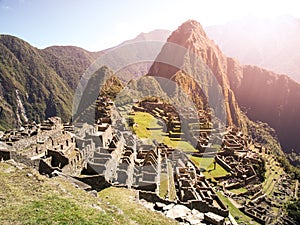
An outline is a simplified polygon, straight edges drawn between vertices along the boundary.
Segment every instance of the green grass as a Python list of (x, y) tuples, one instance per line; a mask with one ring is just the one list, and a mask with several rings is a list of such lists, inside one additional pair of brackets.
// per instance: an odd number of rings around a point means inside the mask
[[(112, 204), (122, 210), (127, 217), (128, 221), (135, 221), (135, 224), (149, 224), (153, 225), (170, 224), (179, 224), (175, 221), (167, 218), (156, 212), (151, 211), (141, 206), (141, 204), (136, 201), (137, 193), (135, 190), (129, 189), (111, 187), (99, 192), (99, 197), (106, 203)], [(128, 225), (128, 222), (123, 223)]]
[(176, 190), (174, 181), (173, 170), (172, 163), (169, 161), (167, 165), (168, 165), (169, 182), (169, 199), (172, 200), (176, 200)]
[(146, 138), (153, 139), (157, 139), (157, 141), (161, 141), (163, 140), (163, 136), (160, 134), (162, 133), (157, 130), (149, 130), (146, 128), (158, 128), (162, 127), (157, 124), (157, 119), (150, 114), (148, 113), (140, 112), (136, 112), (135, 115), (131, 116), (134, 118), (134, 121), (136, 124), (133, 128), (136, 134), (139, 138)]
[(50, 195), (46, 196), (39, 200), (35, 200), (26, 205), (22, 207), (18, 210), (18, 217), (25, 218), (21, 220), (23, 224), (48, 224), (52, 223), (67, 224), (110, 224), (113, 216), (106, 213), (91, 209), (85, 209), (71, 200), (61, 197), (57, 195)]
[[(131, 117), (135, 119), (134, 120), (136, 124), (133, 128), (134, 131), (138, 137), (143, 139), (150, 144), (153, 140), (157, 140), (159, 143), (163, 143), (171, 147), (183, 150), (185, 152), (198, 152), (189, 142), (185, 141), (177, 140), (173, 140), (168, 137), (167, 134), (162, 131), (162, 127), (158, 124), (158, 120), (155, 117), (148, 113), (142, 112), (137, 112)], [(149, 130), (146, 128), (161, 128), (160, 130)]]
[(191, 156), (190, 158), (195, 164), (198, 168), (205, 170), (203, 173), (204, 174), (206, 178), (217, 178), (226, 176), (230, 174), (220, 165), (217, 162), (216, 165), (216, 169), (214, 169), (214, 158), (212, 157), (201, 157)]
[(229, 211), (234, 218), (237, 217), (240, 219), (236, 220), (238, 224), (243, 223), (241, 222), (248, 224), (254, 225), (258, 225), (258, 223), (256, 222), (251, 218), (246, 215), (233, 205), (229, 199), (224, 196), (221, 192), (217, 192), (217, 194), (220, 199), (224, 204), (228, 206)]
[(244, 193), (248, 191), (246, 188), (242, 187), (241, 188), (228, 190), (231, 192), (235, 194), (239, 194)]
[(132, 190), (111, 188), (104, 190), (99, 193), (100, 198), (96, 198), (84, 191), (75, 187), (65, 179), (60, 177), (50, 178), (40, 175), (37, 171), (24, 166), (20, 169), (5, 163), (0, 162), (0, 181), (1, 185), (0, 192), (0, 224), (94, 224), (109, 225), (114, 224), (118, 225), (129, 224), (176, 224), (176, 222), (172, 221), (157, 213), (151, 211), (141, 206), (135, 198), (136, 192)]
[[(279, 180), (281, 175), (284, 174), (283, 168), (275, 164), (277, 164), (277, 163), (271, 155), (263, 154), (261, 154), (263, 158), (267, 163), (266, 162), (266, 167), (265, 180), (262, 185), (263, 185), (263, 190), (268, 196), (272, 196), (273, 193), (275, 189), (275, 185), (278, 180)], [(258, 151), (257, 149), (256, 151)]]
[(167, 168), (168, 172), (166, 173), (161, 173), (160, 178), (159, 196), (164, 199), (166, 199), (166, 198), (172, 201), (175, 200), (176, 200), (176, 191), (173, 174), (173, 168), (171, 163), (170, 160), (167, 164)]
[[(106, 213), (98, 208), (106, 210), (107, 208), (101, 204), (98, 200), (82, 190), (74, 188), (70, 183), (58, 177), (50, 179), (40, 175), (32, 169), (25, 167), (21, 170), (5, 163), (0, 163), (0, 181), (1, 185), (0, 192), (0, 224), (111, 224), (115, 216), (111, 213)], [(121, 224), (125, 219), (119, 218), (117, 224)], [(29, 177), (27, 174), (31, 174)]]
[(159, 196), (164, 199), (166, 199), (169, 191), (168, 190), (168, 174), (166, 173), (161, 173), (160, 176), (160, 181), (159, 192)]

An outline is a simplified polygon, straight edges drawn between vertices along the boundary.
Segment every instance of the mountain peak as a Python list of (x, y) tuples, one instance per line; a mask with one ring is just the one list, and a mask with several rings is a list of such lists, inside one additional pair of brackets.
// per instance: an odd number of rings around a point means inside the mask
[(179, 26), (177, 30), (173, 32), (171, 36), (169, 37), (168, 42), (170, 42), (178, 44), (184, 47), (189, 48), (195, 43), (199, 43), (205, 44), (208, 38), (203, 28), (200, 23), (194, 20), (189, 20), (185, 22), (180, 26)]
[[(158, 76), (173, 80), (179, 77), (180, 73), (182, 72), (186, 78), (185, 83), (190, 82), (190, 86), (193, 86), (192, 81), (193, 79), (210, 81), (208, 83), (217, 85), (216, 88), (222, 88), (225, 105), (228, 125), (237, 124), (242, 127), (242, 121), (240, 118), (240, 111), (235, 100), (234, 94), (230, 88), (228, 80), (226, 76), (227, 70), (227, 58), (222, 53), (218, 47), (213, 41), (208, 38), (200, 23), (194, 20), (188, 20), (178, 27), (178, 29), (171, 34), (162, 50), (151, 67), (148, 74), (154, 76)], [(160, 63), (166, 61), (166, 58), (170, 64), (164, 63)], [(177, 45), (178, 45), (184, 48), (177, 47)], [(199, 97), (202, 94), (198, 93)], [(192, 77), (192, 79), (188, 78), (187, 77)], [(175, 45), (169, 44), (174, 43)]]
[(206, 34), (203, 28), (199, 22), (195, 20), (189, 19), (191, 20), (188, 20), (181, 25), (178, 30), (185, 31), (187, 33), (191, 33), (195, 32), (200, 34), (206, 36)]

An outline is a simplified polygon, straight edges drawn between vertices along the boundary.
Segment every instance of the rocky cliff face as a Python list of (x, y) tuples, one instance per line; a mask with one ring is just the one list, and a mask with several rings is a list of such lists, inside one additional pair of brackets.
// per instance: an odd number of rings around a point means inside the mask
[(293, 149), (298, 152), (300, 148), (300, 142), (297, 134), (300, 128), (300, 106), (299, 102), (300, 96), (300, 85), (285, 75), (279, 75), (269, 71), (253, 66), (243, 66), (233, 59), (228, 59), (228, 75), (232, 89), (233, 89), (239, 104), (245, 111), (248, 117), (254, 121), (259, 120), (267, 123), (275, 129), (281, 144), (286, 152), (290, 152)]
[[(164, 77), (175, 81), (186, 90), (196, 104), (198, 108), (205, 106), (205, 101), (203, 98), (203, 92), (207, 99), (208, 104), (214, 100), (211, 100), (217, 96), (215, 94), (211, 95), (212, 88), (223, 98), (221, 103), (224, 111), (226, 112), (226, 118), (229, 125), (235, 124), (241, 127), (243, 126), (243, 120), (233, 92), (230, 87), (227, 75), (227, 59), (222, 53), (215, 43), (209, 39), (201, 26), (197, 21), (189, 20), (181, 25), (178, 29), (171, 34), (162, 50), (158, 56), (155, 63), (152, 66), (149, 71), (149, 75)], [(195, 81), (201, 86), (201, 91), (194, 85)], [(184, 79), (184, 83), (178, 81), (182, 81)]]

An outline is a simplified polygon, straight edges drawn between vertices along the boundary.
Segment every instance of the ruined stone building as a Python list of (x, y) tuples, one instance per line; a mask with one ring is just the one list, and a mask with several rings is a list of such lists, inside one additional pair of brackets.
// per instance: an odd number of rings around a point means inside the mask
[(7, 131), (1, 140), (3, 142), (11, 148), (1, 151), (3, 156), (5, 151), (9, 157), (5, 157), (11, 159), (27, 164), (36, 168), (42, 173), (50, 173), (55, 170), (63, 171), (67, 174), (73, 175), (80, 174), (83, 163), (83, 158), (81, 152), (76, 147), (75, 139), (73, 134), (65, 130), (60, 118), (56, 117), (52, 117), (39, 124), (30, 124), (18, 130)]

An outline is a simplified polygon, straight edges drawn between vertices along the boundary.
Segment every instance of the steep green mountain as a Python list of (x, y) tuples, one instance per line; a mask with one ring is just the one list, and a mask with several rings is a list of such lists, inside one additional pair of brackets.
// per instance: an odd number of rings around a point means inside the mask
[[(78, 47), (70, 46), (53, 46), (41, 50), (34, 47), (19, 38), (7, 35), (0, 35), (0, 130), (6, 129), (10, 127), (16, 127), (29, 120), (34, 120), (38, 122), (48, 117), (56, 115), (62, 117), (64, 121), (69, 121), (71, 117), (72, 106), (73, 102), (73, 96), (81, 77), (96, 59), (107, 52), (108, 50), (97, 52), (90, 52)], [(120, 45), (124, 45), (139, 41), (152, 40), (161, 41), (165, 40), (170, 31), (156, 30), (155, 31), (138, 35), (136, 38), (125, 42)], [(143, 66), (145, 72), (147, 67)]]
[(41, 55), (39, 50), (33, 47), (24, 41), (18, 38), (6, 35), (0, 35), (0, 42), (0, 100), (1, 108), (0, 119), (0, 123), (3, 128), (20, 124), (29, 120), (33, 120), (40, 121), (47, 117), (56, 115), (60, 116), (65, 120), (69, 120), (71, 113), (72, 91), (67, 84), (56, 72), (53, 68), (49, 67)]
[(100, 52), (89, 52), (81, 48), (72, 46), (52, 46), (45, 49), (40, 50), (40, 54), (43, 58), (48, 66), (55, 70), (58, 75), (67, 83), (72, 90), (75, 90), (82, 75), (85, 71), (102, 53)]

